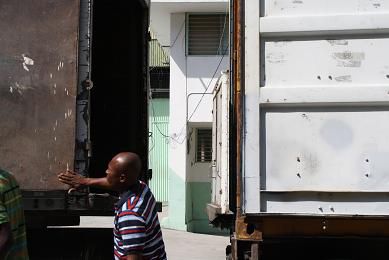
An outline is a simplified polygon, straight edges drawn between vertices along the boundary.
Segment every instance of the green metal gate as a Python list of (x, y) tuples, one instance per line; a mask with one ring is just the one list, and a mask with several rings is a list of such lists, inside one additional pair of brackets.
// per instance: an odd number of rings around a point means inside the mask
[(163, 202), (165, 206), (168, 201), (168, 187), (169, 189), (168, 180), (168, 144), (169, 140), (168, 135), (169, 111), (169, 98), (156, 98), (151, 100), (150, 99), (149, 110), (149, 129), (150, 133), (149, 142), (149, 166), (153, 171), (153, 176), (150, 181), (149, 185), (157, 201)]

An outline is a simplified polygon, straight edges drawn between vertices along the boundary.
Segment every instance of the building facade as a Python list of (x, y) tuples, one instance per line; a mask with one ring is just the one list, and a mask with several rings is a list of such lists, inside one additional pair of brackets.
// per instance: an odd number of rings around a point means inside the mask
[(229, 5), (227, 1), (169, 1), (157, 0), (152, 2), (151, 9), (151, 28), (156, 37), (170, 58), (170, 97), (168, 165), (169, 169), (168, 217), (162, 220), (162, 225), (169, 228), (204, 233), (217, 233), (221, 231), (209, 227), (206, 211), (206, 205), (211, 199), (211, 185), (212, 113), (212, 91), (221, 72), (229, 68), (228, 45), (229, 23), (228, 9)]

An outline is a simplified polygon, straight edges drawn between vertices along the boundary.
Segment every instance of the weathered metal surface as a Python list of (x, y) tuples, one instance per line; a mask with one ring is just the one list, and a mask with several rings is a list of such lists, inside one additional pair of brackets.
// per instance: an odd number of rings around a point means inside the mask
[(244, 216), (241, 216), (236, 218), (236, 238), (239, 240), (256, 241), (260, 241), (263, 239), (262, 230), (258, 228), (260, 227), (258, 225), (258, 221), (256, 221), (248, 222), (249, 219)]
[(307, 1), (301, 0), (296, 0), (292, 1), (288, 0), (268, 0), (264, 6), (264, 16), (274, 16), (297, 15), (299, 16), (304, 15), (312, 15), (313, 13), (316, 15), (325, 15), (329, 13), (346, 14), (357, 14), (373, 12), (377, 12), (378, 9), (381, 12), (389, 11), (389, 2), (386, 0), (378, 0), (374, 1), (368, 0), (350, 0), (346, 1), (330, 0), (323, 1), (317, 0), (311, 0)]
[(262, 176), (264, 180), (262, 189), (268, 191), (329, 191), (338, 192), (342, 191), (357, 192), (385, 192), (389, 190), (387, 159), (389, 155), (389, 139), (387, 138), (389, 113), (386, 108), (368, 107), (363, 108), (351, 107), (342, 108), (270, 109), (263, 114), (263, 150), (266, 154), (266, 163), (262, 169)]
[[(359, 39), (345, 39), (329, 40), (321, 39), (313, 40), (283, 41), (265, 41), (263, 44), (264, 65), (266, 78), (263, 85), (265, 87), (281, 88), (302, 87), (333, 87), (332, 90), (336, 91), (337, 87), (361, 85), (371, 89), (371, 85), (386, 85), (389, 81), (387, 77), (389, 64), (389, 50), (385, 47), (389, 45), (389, 38), (361, 38)], [(382, 95), (383, 100), (388, 101), (388, 95)]]
[(86, 176), (87, 174), (88, 165), (91, 149), (89, 133), (90, 125), (90, 92), (93, 87), (93, 83), (91, 80), (91, 63), (92, 57), (91, 53), (92, 29), (92, 20), (93, 0), (81, 0), (80, 5), (79, 41), (78, 46), (78, 77), (77, 100), (76, 131), (75, 163), (74, 168), (76, 171)]
[[(261, 34), (258, 26), (260, 13), (260, 2), (256, 0), (246, 0), (244, 8), (244, 35), (242, 43), (244, 47), (244, 53), (241, 59), (243, 59), (243, 78), (245, 86), (244, 88), (243, 116), (243, 159), (242, 170), (244, 191), (243, 196), (243, 208), (245, 213), (254, 213), (259, 211), (259, 206), (260, 194), (259, 189), (261, 180), (258, 174), (262, 163), (259, 159), (260, 155), (259, 144), (259, 134), (260, 130), (259, 123), (260, 117), (259, 117), (261, 108), (258, 107), (260, 80), (260, 75), (263, 69), (258, 62), (262, 55), (260, 46)], [(248, 114), (247, 110), (251, 111)]]
[(258, 228), (262, 233), (264, 239), (272, 237), (304, 236), (312, 236), (316, 237), (321, 236), (336, 236), (343, 237), (352, 236), (387, 237), (389, 234), (389, 223), (388, 218), (381, 217), (373, 218), (351, 217), (321, 217), (286, 216), (282, 217), (271, 216), (263, 217), (250, 217), (249, 221), (256, 223), (258, 223)]
[[(372, 2), (367, 0), (343, 2), (332, 5), (319, 1), (271, 1), (261, 1), (261, 7), (255, 2), (246, 1), (245, 62), (244, 142), (243, 203), (244, 213), (273, 213), (317, 215), (389, 215), (388, 204), (387, 165), (384, 158), (388, 157), (388, 142), (386, 134), (389, 130), (388, 118), (389, 92), (388, 84), (389, 72), (389, 59), (387, 30), (389, 30), (387, 1)], [(261, 48), (254, 48), (259, 37)], [(257, 17), (253, 15), (254, 9), (261, 11)], [(255, 103), (252, 97), (258, 98)]]
[(230, 95), (228, 74), (224, 73), (218, 80), (213, 92), (213, 116), (212, 139), (212, 193), (211, 202), (215, 205), (220, 206), (221, 214), (227, 214), (230, 212), (229, 207), (229, 150), (230, 145), (229, 140), (230, 135), (229, 128), (229, 116), (230, 106), (229, 101)]
[(79, 0), (48, 0), (34, 1), (12, 0), (0, 0), (0, 107), (0, 166), (14, 173), (23, 189), (64, 189), (63, 185), (58, 182), (57, 175), (59, 171), (73, 168), (74, 153), (77, 75), (77, 47), (79, 16)]

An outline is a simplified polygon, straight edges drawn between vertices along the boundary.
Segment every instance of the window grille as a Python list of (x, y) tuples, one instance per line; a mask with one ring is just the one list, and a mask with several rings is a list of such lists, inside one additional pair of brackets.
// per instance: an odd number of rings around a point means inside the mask
[(229, 23), (229, 19), (227, 14), (188, 14), (187, 19), (188, 23), (187, 28), (187, 55), (222, 55), (228, 53), (228, 41)]
[(196, 162), (211, 162), (212, 158), (212, 130), (213, 129), (210, 128), (206, 129), (197, 129), (197, 134), (196, 138), (197, 142), (196, 147)]

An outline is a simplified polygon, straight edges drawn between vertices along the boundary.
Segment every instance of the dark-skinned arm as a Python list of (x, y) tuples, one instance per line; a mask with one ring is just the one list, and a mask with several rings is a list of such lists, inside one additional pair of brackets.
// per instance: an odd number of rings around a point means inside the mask
[(127, 256), (127, 260), (141, 260), (144, 258), (139, 254), (131, 254)]
[(9, 222), (5, 222), (5, 223), (0, 224), (0, 259), (4, 259), (6, 254), (8, 250), (12, 244), (12, 238), (11, 227)]
[(99, 178), (88, 178), (81, 175), (75, 172), (71, 171), (67, 171), (65, 172), (59, 173), (58, 176), (59, 181), (77, 189), (87, 187), (94, 187), (104, 189), (109, 189), (109, 184), (106, 178), (105, 177)]

